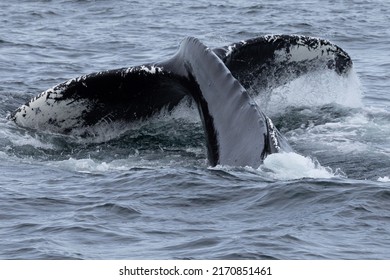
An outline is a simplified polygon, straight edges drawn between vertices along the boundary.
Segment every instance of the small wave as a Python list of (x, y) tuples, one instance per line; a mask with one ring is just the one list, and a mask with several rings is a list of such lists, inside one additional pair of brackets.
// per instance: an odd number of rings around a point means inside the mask
[[(279, 127), (295, 150), (302, 154), (309, 155), (315, 154), (316, 158), (323, 164), (341, 168), (350, 178), (377, 180), (379, 176), (387, 175), (390, 166), (389, 161), (390, 152), (389, 137), (390, 126), (388, 122), (389, 116), (389, 112), (382, 108), (371, 107), (351, 109), (334, 106), (329, 106), (328, 110), (312, 108), (305, 110), (297, 110), (289, 111), (275, 122)], [(361, 163), (364, 158), (364, 164)]]
[(339, 170), (334, 171), (330, 168), (321, 166), (318, 161), (309, 157), (305, 157), (296, 153), (290, 152), (288, 153), (277, 153), (269, 155), (264, 161), (263, 165), (261, 165), (259, 169), (268, 173), (275, 179), (282, 180), (292, 180), (304, 178), (327, 178), (342, 177), (345, 175)]
[(106, 172), (112, 170), (129, 170), (130, 168), (127, 163), (121, 160), (110, 162), (112, 163), (105, 162), (101, 162), (89, 158), (87, 159), (78, 159), (71, 158), (61, 161), (57, 161), (47, 162), (52, 166), (54, 166), (66, 169), (67, 170), (83, 173), (97, 173)]
[(116, 203), (106, 202), (108, 203), (99, 204), (91, 206), (86, 207), (80, 210), (84, 211), (88, 211), (92, 212), (101, 210), (103, 211), (107, 211), (113, 214), (115, 214), (121, 216), (125, 216), (127, 217), (135, 215), (136, 216), (141, 214), (142, 213), (138, 210), (132, 207), (123, 205)]
[(12, 123), (8, 122), (0, 122), (0, 145), (13, 146), (19, 147), (28, 146), (35, 148), (50, 149), (54, 149), (54, 145), (50, 143), (46, 143), (40, 138), (38, 134), (30, 133), (27, 131), (15, 127)]

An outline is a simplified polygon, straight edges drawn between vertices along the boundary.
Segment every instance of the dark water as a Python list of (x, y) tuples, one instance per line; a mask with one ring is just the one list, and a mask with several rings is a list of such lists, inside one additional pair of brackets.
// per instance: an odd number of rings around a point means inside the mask
[[(390, 259), (390, 50), (390, 3), (386, 1), (253, 1), (217, 1), (209, 2), (153, 1), (22, 1), (14, 2), (0, 1), (0, 258), (9, 259), (258, 259)], [(7, 114), (36, 94), (62, 81), (87, 73), (162, 60), (172, 55), (184, 36), (196, 36), (211, 48), (270, 33), (301, 34), (326, 38), (339, 45), (350, 54), (354, 62), (354, 73), (345, 79), (326, 72), (307, 75), (284, 86), (262, 94), (256, 100), (281, 130), (297, 153), (270, 156), (259, 169), (222, 167), (208, 168), (202, 129), (196, 109), (184, 104), (171, 114), (162, 113), (146, 123), (135, 124), (118, 138), (112, 136), (122, 128), (102, 128), (92, 140), (20, 129), (6, 119)]]

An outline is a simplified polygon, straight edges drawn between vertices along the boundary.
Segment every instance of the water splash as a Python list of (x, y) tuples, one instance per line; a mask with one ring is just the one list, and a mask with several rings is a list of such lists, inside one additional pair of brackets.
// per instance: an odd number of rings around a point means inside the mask
[(347, 76), (341, 76), (330, 70), (312, 72), (302, 76), (282, 86), (268, 89), (266, 92), (260, 92), (255, 99), (264, 112), (271, 116), (282, 113), (288, 107), (303, 107), (301, 106), (315, 107), (333, 103), (352, 108), (358, 108), (362, 107), (362, 87), (359, 79), (353, 68)]
[(304, 178), (326, 178), (343, 177), (343, 173), (338, 170), (334, 171), (330, 168), (321, 166), (317, 160), (297, 154), (297, 153), (290, 152), (288, 153), (278, 153), (272, 154), (267, 157), (259, 168), (259, 170), (266, 172), (271, 175), (274, 179), (283, 180), (292, 180)]
[(387, 176), (383, 176), (385, 177), (380, 177), (376, 180), (379, 182), (390, 182), (390, 178)]

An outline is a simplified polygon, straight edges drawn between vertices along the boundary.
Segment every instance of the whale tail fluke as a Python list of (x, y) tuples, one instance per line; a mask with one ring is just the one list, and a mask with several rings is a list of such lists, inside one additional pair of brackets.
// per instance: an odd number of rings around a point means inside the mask
[(72, 79), (47, 90), (13, 112), (9, 118), (24, 127), (61, 133), (71, 133), (80, 129), (93, 127), (102, 123), (109, 125), (113, 122), (125, 123), (146, 120), (163, 109), (172, 110), (186, 96), (192, 96), (198, 107), (206, 137), (209, 163), (213, 166), (221, 165), (258, 167), (266, 156), (272, 153), (292, 150), (285, 139), (248, 93), (257, 92), (275, 86), (282, 85), (306, 73), (319, 70), (330, 69), (340, 75), (347, 75), (352, 67), (352, 62), (347, 53), (337, 46), (323, 39), (294, 35), (271, 35), (252, 39), (212, 50), (195, 38), (186, 38), (182, 43), (176, 55), (166, 61), (127, 68), (98, 72)]

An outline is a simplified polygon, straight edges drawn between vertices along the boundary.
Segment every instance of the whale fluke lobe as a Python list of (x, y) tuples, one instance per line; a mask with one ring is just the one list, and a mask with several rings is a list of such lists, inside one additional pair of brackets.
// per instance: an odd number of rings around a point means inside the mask
[(104, 122), (120, 121), (129, 122), (147, 118), (158, 112), (163, 108), (171, 109), (179, 103), (186, 94), (186, 80), (152, 65), (140, 66), (100, 72), (82, 76), (65, 82), (45, 91), (12, 113), (10, 118), (23, 127), (62, 133), (70, 133), (74, 130), (95, 125)]
[(170, 111), (176, 107), (184, 97), (189, 96), (196, 102), (206, 136), (209, 165), (251, 166), (257, 168), (268, 154), (292, 150), (288, 143), (265, 114), (248, 93), (248, 88), (262, 90), (285, 83), (311, 71), (330, 69), (340, 75), (347, 75), (353, 64), (347, 53), (335, 45), (323, 39), (294, 35), (275, 35), (256, 38), (212, 50), (197, 39), (190, 37), (183, 40), (176, 54), (171, 58), (162, 62), (93, 73), (69, 80), (43, 92), (14, 111), (9, 117), (19, 126), (58, 133), (71, 134), (82, 129), (117, 122), (129, 124), (135, 121), (143, 121), (164, 110)]
[(219, 48), (213, 50), (222, 60), (234, 76), (246, 89), (254, 87), (258, 90), (266, 89), (270, 87), (277, 87), (297, 78), (302, 75), (310, 72), (327, 69), (333, 70), (340, 75), (347, 75), (352, 67), (352, 61), (350, 57), (346, 52), (336, 45), (324, 39), (298, 35), (266, 35), (266, 36), (250, 39)]

